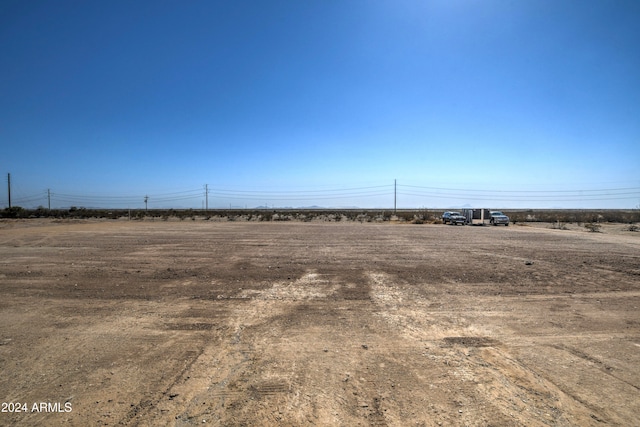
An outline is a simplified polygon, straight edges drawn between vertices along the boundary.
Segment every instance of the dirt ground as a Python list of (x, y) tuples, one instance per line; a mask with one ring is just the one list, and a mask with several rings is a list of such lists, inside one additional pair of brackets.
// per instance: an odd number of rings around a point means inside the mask
[(558, 230), (545, 226), (476, 227), (466, 226), (339, 223), (252, 223), (193, 221), (74, 221), (30, 220), (0, 222), (0, 425), (219, 426), (267, 425), (418, 426), (567, 426), (640, 425), (640, 232), (626, 232), (623, 225), (606, 225), (599, 234), (580, 229)]

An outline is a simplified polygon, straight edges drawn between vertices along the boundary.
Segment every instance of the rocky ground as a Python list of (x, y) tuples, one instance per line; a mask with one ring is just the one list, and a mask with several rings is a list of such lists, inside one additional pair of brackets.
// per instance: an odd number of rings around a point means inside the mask
[(498, 426), (565, 426), (640, 425), (640, 234), (618, 225), (603, 226), (600, 233), (589, 233), (582, 227), (520, 226), (498, 227), (357, 223), (270, 223), (187, 221), (105, 221), (6, 220), (0, 223), (0, 425), (97, 425), (120, 426), (256, 425), (433, 426), (439, 425)]

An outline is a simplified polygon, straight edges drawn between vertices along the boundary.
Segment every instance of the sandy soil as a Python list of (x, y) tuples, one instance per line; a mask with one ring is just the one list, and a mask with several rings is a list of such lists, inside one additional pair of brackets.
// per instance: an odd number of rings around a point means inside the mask
[(430, 426), (443, 425), (494, 426), (640, 426), (640, 233), (625, 232), (622, 226), (603, 227), (603, 233), (588, 233), (584, 229), (556, 230), (546, 227), (489, 227), (339, 223), (238, 223), (135, 221), (67, 222), (33, 220), (0, 222), (0, 393), (3, 404), (0, 425), (98, 425), (121, 426), (257, 425)]

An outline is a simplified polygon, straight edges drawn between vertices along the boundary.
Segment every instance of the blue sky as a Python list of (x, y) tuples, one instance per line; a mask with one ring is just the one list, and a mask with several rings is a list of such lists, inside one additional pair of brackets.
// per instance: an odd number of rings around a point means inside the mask
[[(466, 205), (511, 208), (633, 208), (640, 205), (640, 7), (640, 1), (577, 0), (289, 1), (3, 1), (0, 5), (0, 174), (11, 173), (12, 204), (26, 207), (47, 206), (47, 189), (51, 192), (52, 207), (85, 206), (144, 207), (143, 196), (149, 195), (149, 207), (203, 207), (205, 183), (209, 188), (209, 207), (304, 206), (392, 207), (395, 181), (398, 207), (448, 208)], [(7, 187), (0, 185), (0, 207), (7, 206)]]

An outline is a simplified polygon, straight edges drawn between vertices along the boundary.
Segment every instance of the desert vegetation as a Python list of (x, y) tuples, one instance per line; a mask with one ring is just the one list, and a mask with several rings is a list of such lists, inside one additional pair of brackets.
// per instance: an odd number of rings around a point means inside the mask
[[(300, 222), (321, 221), (333, 222), (350, 221), (363, 223), (382, 222), (392, 222), (418, 224), (438, 224), (444, 209), (404, 209), (395, 211), (391, 209), (208, 209), (97, 209), (81, 207), (71, 207), (67, 209), (49, 209), (42, 207), (31, 210), (16, 206), (0, 210), (0, 218), (112, 219), (149, 220), (182, 220), (189, 219), (195, 221), (251, 221), (266, 222), (296, 221)], [(640, 222), (640, 209), (540, 209), (512, 210), (504, 209), (503, 212), (510, 217), (512, 223), (552, 223), (554, 228), (565, 229), (565, 224), (575, 224), (579, 225), (607, 223), (620, 223), (633, 225)]]
[(631, 223), (640, 222), (640, 209), (552, 209), (530, 209), (526, 210), (503, 211), (511, 218), (512, 222), (547, 222), (574, 223), (579, 225), (587, 223)]

